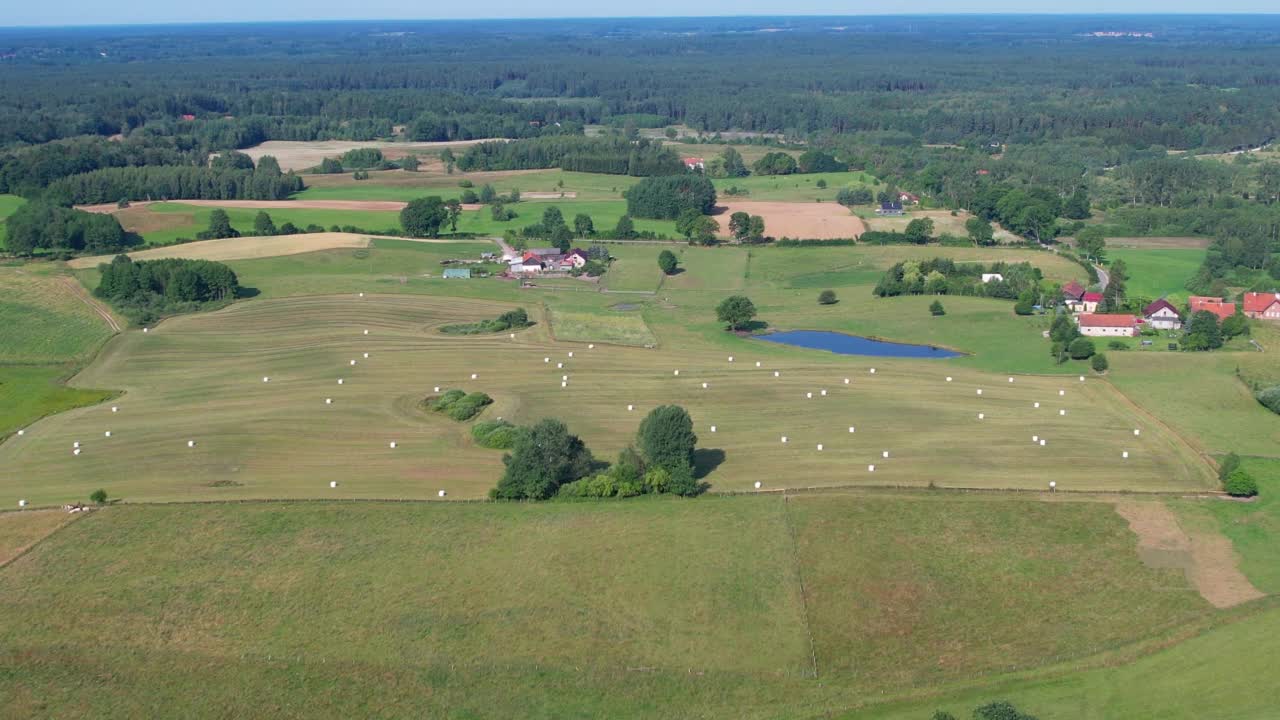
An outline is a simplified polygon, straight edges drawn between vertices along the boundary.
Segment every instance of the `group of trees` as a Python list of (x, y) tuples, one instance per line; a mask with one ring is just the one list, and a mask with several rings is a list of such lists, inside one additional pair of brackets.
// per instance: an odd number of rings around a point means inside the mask
[[(907, 294), (937, 294), (968, 295), (1016, 300), (1028, 297), (1034, 302), (1041, 293), (1042, 272), (1028, 262), (1016, 263), (997, 262), (989, 265), (970, 263), (957, 263), (949, 258), (935, 258), (922, 261), (901, 261), (887, 270), (872, 292), (881, 298)], [(984, 283), (982, 278), (983, 274), (998, 274), (1003, 279), (992, 279)]]
[(228, 199), (280, 200), (302, 190), (304, 186), (301, 178), (292, 173), (282, 173), (274, 158), (263, 157), (253, 170), (226, 167), (150, 166), (111, 167), (66, 177), (52, 182), (45, 191), (45, 198), (62, 205), (112, 203), (122, 200)]
[(137, 238), (125, 232), (116, 218), (109, 214), (87, 212), (37, 201), (31, 201), (21, 206), (5, 222), (7, 233), (6, 246), (8, 251), (18, 256), (29, 256), (41, 251), (76, 253), (104, 254), (118, 251), (136, 242)]
[(1218, 476), (1225, 492), (1234, 497), (1252, 497), (1257, 495), (1259, 491), (1257, 481), (1242, 465), (1240, 457), (1236, 453), (1232, 452), (1227, 454), (1219, 464)]
[(1222, 319), (1212, 312), (1203, 310), (1190, 313), (1188, 321), (1184, 327), (1180, 345), (1184, 351), (1206, 351), (1221, 348), (1229, 339), (1249, 333), (1248, 319), (1240, 312)]
[(488, 142), (471, 145), (457, 161), (457, 167), (464, 171), (479, 171), (559, 168), (563, 170), (646, 177), (681, 173), (686, 169), (677, 154), (660, 143), (642, 139), (634, 142), (617, 138), (556, 135), (508, 142)]
[(110, 263), (98, 266), (102, 277), (93, 294), (111, 303), (125, 314), (141, 322), (149, 322), (162, 315), (197, 310), (209, 304), (218, 304), (234, 299), (241, 288), (236, 275), (228, 266), (214, 261), (171, 258), (147, 261), (134, 261), (125, 255), (118, 255)]
[(457, 199), (444, 200), (438, 196), (428, 196), (410, 201), (400, 212), (400, 221), (403, 232), (412, 237), (437, 237), (444, 226), (449, 226), (454, 232), (462, 210), (461, 204)]
[(418, 170), (421, 162), (415, 154), (408, 154), (398, 162), (387, 160), (379, 148), (356, 148), (347, 151), (339, 158), (324, 158), (318, 166), (311, 170), (316, 174), (337, 174), (352, 170), (356, 171), (356, 179), (368, 179), (368, 170), (383, 170), (402, 169), (413, 172)]
[(626, 190), (624, 194), (627, 201), (627, 214), (633, 217), (657, 219), (678, 219), (684, 212), (692, 210), (701, 215), (710, 214), (716, 203), (716, 191), (712, 182), (705, 177), (694, 174), (681, 174), (645, 178)]
[(758, 215), (750, 215), (745, 212), (739, 211), (732, 214), (729, 221), (729, 230), (734, 239), (742, 243), (753, 243), (765, 241), (765, 224), (763, 218)]
[(678, 405), (656, 407), (642, 422), (636, 436), (637, 449), (626, 447), (612, 466), (597, 462), (581, 439), (570, 433), (563, 422), (549, 418), (514, 433), (510, 453), (504, 456), (505, 473), (490, 494), (491, 498), (542, 500), (554, 497), (628, 497), (647, 493), (698, 494), (703, 488), (696, 478), (694, 461), (697, 439), (689, 414)]
[(1062, 198), (1052, 189), (1045, 187), (1017, 188), (999, 184), (982, 189), (974, 198), (969, 208), (976, 216), (988, 221), (997, 221), (1008, 230), (1038, 242), (1048, 242), (1055, 237), (1057, 218), (1062, 215), (1063, 207)]

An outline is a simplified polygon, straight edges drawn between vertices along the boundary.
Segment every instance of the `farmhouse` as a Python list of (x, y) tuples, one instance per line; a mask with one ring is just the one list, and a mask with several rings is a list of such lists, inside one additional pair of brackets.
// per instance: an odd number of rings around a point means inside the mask
[(1166, 300), (1160, 299), (1151, 303), (1144, 308), (1143, 315), (1145, 322), (1154, 329), (1176, 330), (1182, 327), (1181, 317), (1176, 308)]
[(900, 203), (904, 205), (910, 204), (911, 205), (920, 205), (920, 198), (916, 195), (905, 191), (899, 193), (898, 198)]
[(1003, 282), (1004, 278), (1002, 274), (998, 273), (982, 273), (981, 279), (984, 284), (994, 281), (997, 282)]
[(1089, 313), (1096, 312), (1098, 305), (1103, 301), (1103, 294), (1095, 292), (1086, 292), (1082, 298), (1082, 312)]
[(1062, 287), (1062, 292), (1065, 302), (1069, 305), (1073, 302), (1082, 302), (1086, 289), (1074, 280), (1069, 282)]
[(442, 279), (471, 279), (471, 270), (468, 268), (448, 268), (443, 271)]
[(1208, 311), (1218, 316), (1221, 321), (1235, 314), (1236, 310), (1236, 303), (1231, 303), (1223, 302), (1221, 298), (1213, 297), (1195, 296), (1191, 296), (1188, 301), (1191, 312)]
[(875, 211), (877, 215), (886, 216), (901, 216), (904, 214), (903, 207), (901, 202), (882, 202), (879, 208)]
[(531, 253), (527, 253), (522, 257), (511, 260), (508, 265), (508, 269), (511, 274), (518, 274), (537, 273), (542, 271), (543, 267), (543, 262)]
[(1243, 313), (1248, 317), (1256, 319), (1275, 320), (1280, 320), (1280, 292), (1265, 293), (1247, 292), (1243, 298)]
[(703, 158), (699, 157), (685, 157), (681, 159), (688, 171), (701, 171), (705, 170), (705, 163)]
[(1082, 335), (1089, 336), (1120, 336), (1133, 337), (1138, 335), (1141, 320), (1132, 315), (1111, 315), (1086, 313), (1078, 316), (1079, 329)]

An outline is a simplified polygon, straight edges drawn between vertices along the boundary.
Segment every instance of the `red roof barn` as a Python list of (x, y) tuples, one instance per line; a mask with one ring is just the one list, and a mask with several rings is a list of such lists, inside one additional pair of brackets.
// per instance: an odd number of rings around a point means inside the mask
[(1272, 320), (1280, 320), (1280, 292), (1265, 293), (1249, 292), (1243, 295), (1243, 311), (1246, 316), (1252, 318)]
[(1236, 310), (1236, 304), (1223, 302), (1219, 297), (1190, 296), (1189, 301), (1189, 305), (1191, 312), (1207, 311), (1216, 315), (1221, 319), (1225, 319), (1235, 314)]

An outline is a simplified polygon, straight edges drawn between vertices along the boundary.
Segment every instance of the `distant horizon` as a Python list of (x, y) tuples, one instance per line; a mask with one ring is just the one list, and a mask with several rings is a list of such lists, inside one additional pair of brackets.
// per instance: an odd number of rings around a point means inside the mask
[[(55, 18), (24, 20), (17, 23), (0, 25), (0, 30), (117, 28), (138, 27), (294, 24), (477, 22), (544, 21), (672, 20), (783, 19), (930, 17), (973, 17), (978, 16), (1072, 18), (1105, 17), (1159, 18), (1163, 17), (1278, 16), (1280, 11), (1242, 6), (1232, 9), (1167, 9), (1155, 10), (1133, 9), (1104, 9), (1072, 11), (1033, 11), (997, 8), (965, 10), (922, 9), (918, 10), (885, 12), (870, 10), (852, 13), (823, 10), (780, 12), (755, 11), (696, 14), (661, 13), (637, 15), (604, 15), (582, 14), (548, 15), (491, 15), (487, 17), (452, 16), (420, 17), (373, 16), (359, 17), (323, 16), (309, 18), (287, 17), (217, 17), (183, 18), (171, 17), (139, 18), (122, 21), (118, 14), (109, 19), (85, 19), (93, 11), (75, 12), (78, 21), (70, 22)], [(1253, 0), (1244, 0), (1246, 6)]]

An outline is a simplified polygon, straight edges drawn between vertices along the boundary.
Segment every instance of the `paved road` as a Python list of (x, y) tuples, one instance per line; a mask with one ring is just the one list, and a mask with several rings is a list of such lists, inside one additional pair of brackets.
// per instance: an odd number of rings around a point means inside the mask
[(1105, 292), (1109, 282), (1109, 273), (1099, 265), (1094, 265), (1098, 275), (1100, 288), (1102, 292)]

